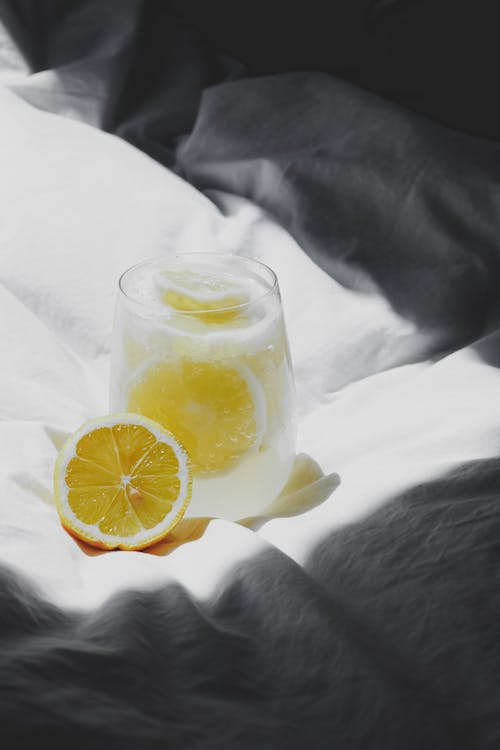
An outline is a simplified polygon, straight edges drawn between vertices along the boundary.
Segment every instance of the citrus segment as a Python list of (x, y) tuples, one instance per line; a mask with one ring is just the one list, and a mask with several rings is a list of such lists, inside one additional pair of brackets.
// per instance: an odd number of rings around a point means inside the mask
[[(172, 497), (162, 497), (157, 494), (151, 494), (147, 492), (142, 488), (133, 487), (129, 485), (127, 489), (127, 498), (136, 515), (143, 527), (149, 529), (160, 523), (162, 519), (169, 510), (176, 493), (172, 493)], [(179, 488), (177, 486), (177, 493)]]
[(124, 489), (119, 489), (116, 494), (111, 506), (99, 521), (98, 528), (103, 534), (125, 538), (132, 537), (138, 533), (143, 529), (136, 514), (129, 501)]
[(69, 460), (66, 473), (66, 480), (68, 487), (108, 486), (113, 486), (115, 480), (118, 473), (111, 469), (107, 469), (91, 460), (81, 458), (77, 456)]
[(142, 425), (132, 424), (117, 424), (112, 427), (112, 433), (120, 460), (122, 471), (126, 474), (130, 474), (132, 470), (144, 457), (156, 442), (154, 437), (149, 430)]
[(74, 535), (96, 546), (105, 548), (140, 549), (162, 538), (173, 528), (183, 515), (191, 496), (191, 472), (186, 452), (174, 436), (158, 424), (138, 414), (109, 415), (84, 425), (65, 443), (59, 454), (55, 469), (55, 494), (57, 507), (63, 525)]
[(157, 497), (162, 497), (170, 501), (176, 496), (179, 490), (179, 483), (175, 480), (168, 480), (161, 476), (149, 475), (151, 476), (141, 476), (132, 478), (130, 484), (133, 489), (138, 493), (145, 493), (153, 495)]
[(70, 489), (68, 493), (68, 502), (75, 515), (81, 519), (84, 523), (91, 524), (97, 524), (106, 513), (111, 506), (117, 494), (118, 490), (114, 487), (85, 487), (87, 488)]
[(170, 446), (163, 443), (156, 443), (150, 449), (141, 462), (140, 467), (140, 476), (153, 474), (158, 476), (161, 480), (165, 475), (170, 475), (175, 472), (178, 463), (174, 452)]
[(82, 436), (77, 445), (77, 455), (82, 458), (93, 462), (107, 470), (116, 473), (121, 470), (115, 444), (110, 428), (105, 427), (96, 429), (92, 432)]
[(135, 378), (128, 397), (128, 408), (157, 421), (178, 436), (188, 453), (195, 473), (203, 474), (225, 470), (232, 467), (247, 451), (258, 444), (264, 430), (265, 412), (265, 401), (261, 386), (248, 367), (240, 363), (231, 364), (183, 359), (172, 361), (156, 362), (143, 369)]

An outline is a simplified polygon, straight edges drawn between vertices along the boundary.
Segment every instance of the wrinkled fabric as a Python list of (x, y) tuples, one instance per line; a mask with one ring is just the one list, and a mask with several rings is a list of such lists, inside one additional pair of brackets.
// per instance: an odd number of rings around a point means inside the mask
[[(354, 0), (309, 0), (307, 6), (282, 0), (258, 0), (245, 4), (222, 0), (124, 0), (0, 0), (0, 10), (34, 71), (62, 70), (66, 93), (74, 92), (72, 105), (80, 110), (76, 89), (81, 85), (89, 96), (103, 88), (111, 94), (105, 103), (107, 125), (112, 129), (122, 126), (127, 118), (126, 137), (148, 149), (158, 146), (154, 156), (168, 162), (177, 129), (191, 124), (202, 88), (236, 75), (263, 76), (294, 71), (324, 71), (458, 130), (500, 142), (500, 109), (496, 103), (497, 73), (500, 62), (497, 40), (499, 15), (496, 0), (457, 2), (453, 0)], [(32, 87), (31, 94), (44, 109), (44, 97), (51, 98), (51, 88), (42, 81), (43, 97)], [(87, 59), (85, 79), (71, 63)], [(151, 108), (148, 117), (144, 117), (144, 107)], [(173, 96), (167, 105), (167, 93)]]
[[(329, 76), (296, 74), (223, 83), (208, 90), (171, 139), (161, 122), (170, 122), (171, 89), (151, 78), (151, 91), (123, 116), (123, 128), (141, 121), (154, 159), (103, 129), (112, 79), (128, 86), (121, 51), (135, 25), (135, 4), (126, 4), (111, 33), (103, 10), (101, 36), (89, 47), (85, 29), (95, 19), (96, 5), (87, 3), (82, 34), (68, 22), (53, 30), (54, 45), (37, 71), (4, 29), (0, 36), (0, 530), (0, 717), (5, 747), (144, 748), (304, 748), (484, 750), (500, 745), (498, 619), (500, 422), (496, 405), (500, 384), (500, 338), (495, 291), (498, 278), (498, 146), (439, 127)], [(258, 519), (185, 519), (169, 538), (145, 553), (101, 552), (79, 544), (60, 527), (52, 494), (52, 468), (62, 441), (84, 420), (107, 412), (109, 357), (117, 277), (125, 268), (146, 257), (198, 249), (242, 254), (268, 262), (278, 273), (296, 377), (299, 418), (298, 454), (285, 494)], [(79, 87), (66, 86), (66, 62), (49, 63), (59, 44), (72, 51)], [(175, 157), (175, 172), (161, 166)]]
[[(436, 337), (436, 345), (443, 348), (479, 332), (495, 302), (500, 273), (498, 261), (498, 228), (500, 196), (500, 146), (436, 126), (378, 98), (325, 75), (298, 73), (244, 80), (213, 87), (204, 93), (195, 128), (178, 150), (178, 165), (185, 177), (203, 188), (234, 192), (256, 202), (279, 219), (306, 251), (327, 271), (347, 287), (369, 292), (374, 285), (399, 313)], [(246, 123), (254, 121), (251, 140), (246, 134)]]
[[(38, 108), (70, 117), (118, 134), (165, 164), (171, 164), (177, 139), (192, 129), (202, 90), (212, 84), (234, 76), (241, 66), (210, 47), (198, 31), (177, 14), (168, 0), (107, 0), (105, 4), (97, 0), (52, 0), (22, 1), (0, 0), (0, 19), (5, 29), (4, 38), (14, 40), (16, 46), (4, 63), (10, 89)], [(31, 76), (17, 70), (20, 61), (29, 67)]]

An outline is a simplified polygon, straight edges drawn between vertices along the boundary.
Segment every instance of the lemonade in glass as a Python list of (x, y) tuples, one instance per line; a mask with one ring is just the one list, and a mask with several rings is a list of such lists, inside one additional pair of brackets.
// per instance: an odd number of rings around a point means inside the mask
[(155, 420), (171, 431), (187, 451), (193, 469), (193, 494), (186, 516), (216, 516), (232, 520), (262, 513), (282, 489), (289, 475), (295, 452), (294, 383), (277, 279), (273, 271), (261, 263), (241, 256), (187, 253), (143, 262), (126, 271), (120, 278), (113, 339), (110, 400), (112, 411), (135, 412)]

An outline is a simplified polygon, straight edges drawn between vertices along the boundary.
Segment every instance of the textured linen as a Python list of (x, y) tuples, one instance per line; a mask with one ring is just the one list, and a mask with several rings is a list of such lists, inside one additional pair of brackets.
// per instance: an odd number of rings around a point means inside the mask
[[(499, 562), (500, 337), (496, 305), (499, 217), (498, 146), (440, 128), (327, 76), (309, 74), (236, 81), (209, 89), (202, 98), (195, 127), (168, 151), (177, 153), (175, 174), (120, 138), (101, 131), (99, 89), (66, 87), (69, 63), (31, 75), (11, 38), (4, 34), (0, 98), (0, 713), (7, 748), (34, 746), (116, 748), (360, 748), (495, 748), (500, 743)], [(100, 553), (76, 542), (61, 529), (52, 496), (52, 466), (63, 439), (85, 419), (107, 412), (108, 370), (114, 299), (119, 272), (142, 259), (173, 251), (236, 252), (265, 260), (279, 276), (296, 377), (299, 414), (298, 458), (286, 493), (260, 518), (236, 522), (189, 518), (167, 540), (146, 553)], [(97, 61), (76, 47), (71, 79), (86, 82)], [(142, 122), (162, 109), (159, 89), (152, 108), (144, 101)], [(128, 30), (126, 13), (114, 30), (119, 50)], [(120, 69), (108, 36), (103, 48)]]

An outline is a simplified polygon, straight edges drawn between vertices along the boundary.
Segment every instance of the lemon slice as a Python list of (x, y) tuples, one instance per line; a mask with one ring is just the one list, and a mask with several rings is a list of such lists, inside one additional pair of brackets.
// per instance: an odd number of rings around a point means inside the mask
[(241, 306), (245, 305), (249, 300), (248, 296), (240, 286), (231, 279), (226, 279), (223, 275), (185, 269), (181, 271), (163, 271), (156, 280), (157, 287), (161, 300), (167, 305), (175, 310), (185, 312), (194, 313), (197, 319), (212, 323), (223, 323), (237, 318), (242, 314)]
[(258, 447), (265, 429), (266, 413), (265, 396), (261, 385), (250, 369), (244, 363), (238, 362), (231, 363), (180, 358), (175, 360), (158, 361), (147, 365), (135, 376), (129, 391), (127, 408), (157, 421), (177, 436), (189, 454), (194, 474), (207, 474), (224, 471), (233, 467), (250, 449)]
[(69, 438), (61, 449), (56, 462), (54, 476), (56, 505), (63, 525), (69, 532), (95, 546), (107, 549), (117, 548), (131, 550), (144, 548), (164, 537), (182, 518), (191, 495), (191, 472), (187, 454), (176, 438), (158, 424), (138, 414), (114, 414), (87, 422)]

